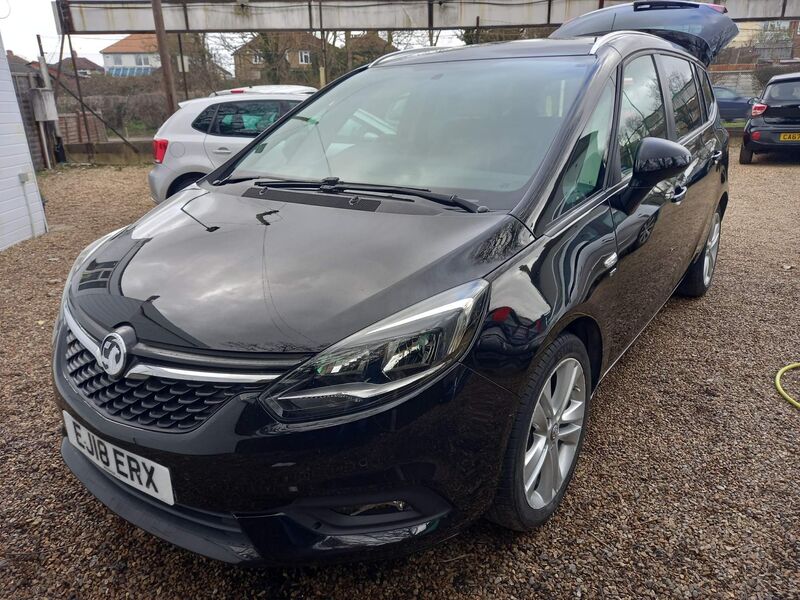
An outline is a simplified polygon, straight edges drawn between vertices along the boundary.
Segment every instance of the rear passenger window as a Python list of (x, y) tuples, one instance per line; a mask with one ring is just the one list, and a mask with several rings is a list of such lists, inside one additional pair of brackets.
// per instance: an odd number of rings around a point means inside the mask
[(281, 102), (276, 100), (259, 100), (220, 104), (212, 133), (225, 136), (231, 136), (254, 137), (275, 122), (281, 116)]
[(633, 60), (624, 67), (618, 138), (622, 172), (626, 174), (631, 172), (641, 140), (646, 137), (667, 138), (666, 122), (663, 98), (653, 58), (648, 55)]
[(204, 133), (208, 132), (218, 105), (215, 104), (206, 108), (196, 117), (191, 126), (195, 129)]
[(698, 89), (691, 64), (685, 60), (668, 56), (663, 56), (664, 76), (669, 92), (672, 98), (677, 137), (680, 138), (686, 135), (701, 125), (703, 121)]
[(608, 160), (608, 148), (613, 119), (615, 88), (614, 80), (608, 81), (590, 119), (577, 142), (567, 165), (558, 182), (549, 208), (550, 218), (555, 220), (603, 188)]
[(707, 116), (710, 118), (712, 114), (715, 101), (714, 95), (708, 78), (708, 74), (697, 68), (698, 75), (700, 79), (706, 106)]

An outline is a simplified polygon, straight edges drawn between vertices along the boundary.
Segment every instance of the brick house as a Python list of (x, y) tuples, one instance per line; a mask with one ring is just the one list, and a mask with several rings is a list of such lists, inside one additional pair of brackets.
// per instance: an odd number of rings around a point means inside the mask
[[(318, 69), (321, 62), (321, 40), (310, 32), (277, 32), (260, 34), (233, 52), (236, 79), (243, 83), (259, 83), (315, 85), (319, 76)], [(337, 50), (335, 46), (326, 42), (327, 59), (330, 66)]]
[(382, 38), (375, 32), (371, 31), (356, 35), (351, 35), (346, 38), (345, 48), (337, 50), (339, 54), (345, 53), (346, 59), (347, 70), (369, 63), (386, 54), (398, 51), (398, 49), (390, 42)]

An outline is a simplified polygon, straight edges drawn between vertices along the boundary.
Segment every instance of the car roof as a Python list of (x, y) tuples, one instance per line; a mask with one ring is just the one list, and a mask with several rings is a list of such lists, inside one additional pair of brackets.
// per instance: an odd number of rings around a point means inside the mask
[(261, 93), (254, 93), (229, 94), (191, 99), (179, 102), (179, 108), (195, 108), (202, 109), (210, 105), (222, 103), (237, 102), (253, 100), (285, 100), (301, 102), (309, 98), (309, 94), (305, 93)]
[(266, 85), (253, 85), (241, 86), (234, 88), (212, 92), (209, 96), (214, 96), (227, 95), (237, 93), (279, 94), (308, 94), (315, 93), (318, 89), (313, 87), (300, 85), (264, 84)]
[(569, 40), (553, 40), (541, 39), (518, 40), (507, 42), (497, 42), (454, 47), (436, 48), (419, 48), (396, 52), (384, 56), (373, 62), (371, 66), (377, 66), (473, 60), (500, 58), (565, 56), (588, 55), (593, 43), (591, 39), (585, 38)]
[(489, 43), (443, 48), (420, 48), (401, 51), (386, 55), (373, 62), (370, 67), (392, 66), (397, 65), (503, 58), (548, 57), (565, 56), (583, 56), (596, 55), (603, 47), (612, 47), (623, 56), (640, 49), (662, 49), (679, 53), (691, 60), (698, 61), (680, 46), (655, 35), (637, 31), (615, 31), (601, 36), (586, 36), (559, 39), (541, 38)]
[(775, 83), (800, 80), (800, 72), (796, 72), (792, 73), (788, 73), (773, 76), (768, 82), (767, 86), (768, 85)]

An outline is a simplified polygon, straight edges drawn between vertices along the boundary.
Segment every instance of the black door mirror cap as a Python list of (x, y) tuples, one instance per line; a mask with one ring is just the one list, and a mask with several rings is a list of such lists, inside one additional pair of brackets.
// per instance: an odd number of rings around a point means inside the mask
[(685, 147), (677, 143), (660, 138), (648, 137), (641, 141), (634, 163), (632, 178), (628, 187), (612, 200), (612, 205), (629, 215), (633, 214), (654, 187), (663, 181), (681, 174), (689, 167), (692, 161), (692, 155)]
[(692, 164), (692, 156), (689, 150), (681, 144), (661, 138), (647, 137), (642, 140), (635, 158), (631, 183), (631, 187), (638, 187), (651, 188), (663, 181), (681, 174)]

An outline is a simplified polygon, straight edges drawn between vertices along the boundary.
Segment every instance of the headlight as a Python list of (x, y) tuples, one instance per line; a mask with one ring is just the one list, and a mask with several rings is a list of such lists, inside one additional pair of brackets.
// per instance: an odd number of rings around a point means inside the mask
[(362, 410), (397, 399), (415, 386), (420, 386), (460, 358), (469, 346), (485, 311), (489, 284), (483, 280), (477, 280), (449, 290), (410, 307), (359, 332), (328, 348), (281, 379), (264, 394), (263, 401), (282, 421), (307, 421), (323, 419)]
[(88, 245), (79, 253), (72, 266), (67, 277), (63, 291), (58, 315), (54, 329), (53, 336), (53, 341), (55, 341), (55, 336), (58, 329), (58, 324), (62, 317), (65, 305), (67, 301), (69, 288), (73, 277), (77, 271), (94, 251), (100, 247), (104, 243), (116, 235), (125, 228), (124, 227), (113, 231), (92, 242)]

